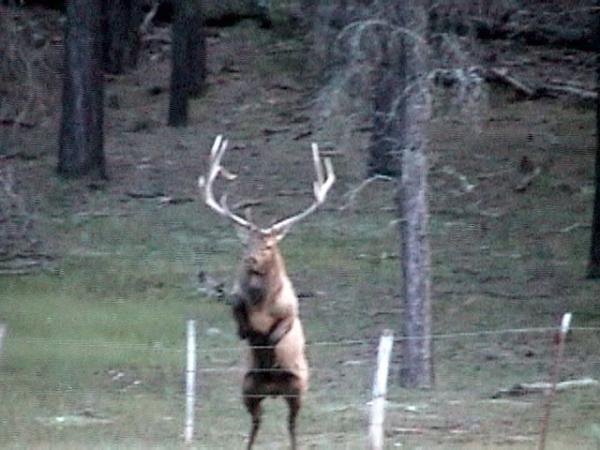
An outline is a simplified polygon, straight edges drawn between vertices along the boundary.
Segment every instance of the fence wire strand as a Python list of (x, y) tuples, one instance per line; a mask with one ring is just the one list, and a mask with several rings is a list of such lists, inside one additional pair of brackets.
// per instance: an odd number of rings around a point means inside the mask
[[(469, 426), (473, 420), (486, 420), (474, 416), (480, 409), (503, 408), (502, 412), (489, 412), (527, 421), (529, 428), (535, 423), (543, 395), (501, 399), (500, 406), (487, 405), (498, 391), (510, 390), (516, 381), (545, 380), (552, 356), (553, 334), (560, 330), (559, 326), (546, 327), (521, 327), (432, 334), (429, 339), (458, 345), (456, 352), (449, 355), (441, 372), (442, 392), (423, 393), (418, 401), (415, 394), (388, 397), (390, 424), (386, 430), (387, 439), (402, 442), (411, 429), (430, 436), (442, 434), (450, 422), (457, 423), (458, 431), (482, 435), (490, 431)], [(32, 345), (79, 346), (89, 352), (102, 352), (107, 347), (137, 350), (159, 360), (164, 351), (181, 356), (181, 372), (173, 365), (156, 380), (147, 367), (111, 366), (94, 374), (92, 381), (73, 376), (73, 386), (68, 386), (70, 375), (59, 386), (31, 385), (29, 390), (11, 388), (8, 378), (0, 381), (0, 390), (15, 401), (26, 399), (40, 411), (33, 416), (14, 414), (0, 418), (0, 426), (5, 429), (58, 426), (61, 418), (89, 418), (81, 404), (97, 405), (99, 419), (104, 417), (103, 404), (113, 405), (112, 414), (104, 414), (114, 425), (105, 425), (109, 439), (146, 439), (144, 432), (124, 432), (117, 423), (122, 407), (125, 415), (132, 397), (141, 404), (168, 405), (170, 419), (166, 422), (149, 411), (142, 414), (159, 429), (166, 430), (167, 436), (153, 431), (151, 440), (180, 440), (178, 428), (183, 428), (183, 413), (180, 418), (172, 413), (184, 402), (185, 394), (181, 383), (185, 345), (182, 338), (181, 348), (162, 344), (157, 340), (148, 344), (107, 341), (64, 340), (54, 341), (49, 338), (13, 336), (9, 334), (4, 342), (10, 347), (10, 341)], [(307, 444), (315, 439), (316, 448), (356, 448), (352, 442), (359, 438), (364, 442), (365, 433), (357, 432), (364, 425), (368, 411), (378, 335), (362, 338), (308, 342), (307, 346), (312, 384), (305, 397), (308, 419), (302, 425)], [(199, 366), (196, 370), (198, 391), (198, 430), (195, 442), (201, 447), (207, 443), (222, 442), (224, 435), (242, 443), (246, 438), (250, 420), (244, 408), (241, 382), (247, 369), (243, 356), (247, 348), (246, 343), (209, 347), (211, 340), (203, 342), (201, 333), (198, 342)], [(501, 353), (508, 336), (542, 336), (522, 341), (533, 348), (535, 357), (522, 358), (516, 353)], [(593, 410), (599, 405), (584, 393), (570, 394), (578, 407), (567, 411)], [(12, 376), (9, 360), (19, 346), (0, 355), (1, 372)], [(570, 333), (600, 333), (600, 327), (572, 327)], [(17, 432), (0, 438), (0, 445), (24, 439)], [(272, 435), (274, 427), (285, 427), (278, 417), (263, 434)], [(267, 410), (285, 414), (284, 403), (274, 407), (269, 403)], [(569, 376), (590, 376), (578, 368), (572, 370)], [(482, 352), (480, 343), (490, 343), (490, 353)], [(497, 433), (513, 433), (514, 429), (507, 425)], [(396, 359), (391, 375), (397, 377), (398, 363)], [(324, 446), (334, 438), (339, 446)], [(395, 336), (394, 342), (406, 341), (403, 336)], [(573, 408), (567, 402), (556, 407)], [(97, 417), (93, 408), (89, 419)], [(284, 443), (282, 435), (275, 435), (277, 439)], [(277, 368), (262, 371), (279, 372)], [(234, 433), (222, 433), (229, 428)], [(331, 422), (322, 421), (325, 415)]]
[[(11, 338), (22, 342), (34, 344), (47, 343), (53, 345), (61, 345), (91, 347), (105, 347), (139, 349), (158, 352), (164, 352), (185, 353), (183, 347), (179, 348), (161, 345), (159, 341), (148, 344), (134, 343), (125, 343), (112, 341), (102, 342), (94, 342), (79, 340), (54, 340), (48, 337), (28, 337), (12, 336)], [(406, 337), (398, 336), (394, 337), (394, 342), (399, 342), (416, 339), (448, 340), (452, 339), (511, 334), (541, 334), (560, 331), (560, 326), (548, 327), (511, 328), (503, 329), (470, 331), (451, 333), (432, 334), (422, 337)], [(377, 344), (378, 337), (372, 338), (309, 342), (305, 343), (307, 348), (318, 347), (369, 345)], [(221, 353), (238, 351), (244, 346), (240, 345), (233, 346), (223, 346), (197, 349), (198, 353)], [(571, 327), (569, 332), (600, 332), (600, 327)], [(270, 348), (267, 346), (258, 346), (255, 348)]]

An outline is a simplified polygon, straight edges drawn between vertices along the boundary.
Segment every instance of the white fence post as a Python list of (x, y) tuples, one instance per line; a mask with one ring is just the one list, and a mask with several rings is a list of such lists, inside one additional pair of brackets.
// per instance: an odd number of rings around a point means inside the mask
[(373, 396), (370, 414), (369, 435), (369, 448), (372, 450), (379, 450), (383, 449), (384, 433), (383, 424), (384, 426), (385, 405), (387, 390), (387, 384), (389, 368), (389, 363), (392, 352), (393, 342), (393, 332), (387, 328), (381, 336), (378, 349), (377, 362), (377, 367), (373, 387)]
[(6, 332), (6, 326), (4, 323), (0, 322), (0, 355), (2, 352), (3, 342)]
[(187, 320), (187, 347), (186, 370), (186, 402), (185, 417), (184, 440), (186, 444), (191, 444), (192, 442), (194, 431), (194, 417), (195, 395), (196, 365), (196, 324), (195, 320)]
[(545, 450), (546, 444), (546, 439), (552, 404), (556, 391), (556, 386), (559, 378), (565, 344), (566, 336), (569, 330), (572, 317), (572, 313), (565, 313), (562, 318), (560, 330), (558, 335), (558, 339), (554, 363), (550, 377), (550, 390), (546, 392), (547, 398), (544, 407), (540, 428), (540, 439), (538, 447), (539, 450)]

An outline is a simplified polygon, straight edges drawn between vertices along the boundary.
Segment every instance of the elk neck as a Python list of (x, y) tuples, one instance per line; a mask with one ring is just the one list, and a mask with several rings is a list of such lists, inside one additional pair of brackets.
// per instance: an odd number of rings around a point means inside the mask
[(244, 262), (242, 270), (240, 287), (252, 305), (268, 304), (276, 301), (283, 287), (284, 281), (287, 277), (284, 261), (278, 249), (275, 246), (271, 251), (269, 257), (265, 260), (257, 267), (253, 267)]

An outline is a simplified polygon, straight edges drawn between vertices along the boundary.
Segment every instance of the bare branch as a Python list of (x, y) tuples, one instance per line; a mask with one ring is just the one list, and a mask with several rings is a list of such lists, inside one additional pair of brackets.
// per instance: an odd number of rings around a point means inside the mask
[(337, 209), (341, 211), (345, 210), (351, 206), (360, 192), (373, 182), (381, 180), (382, 181), (393, 181), (393, 177), (378, 174), (364, 180), (357, 186), (351, 189), (342, 196), (347, 199), (346, 202)]

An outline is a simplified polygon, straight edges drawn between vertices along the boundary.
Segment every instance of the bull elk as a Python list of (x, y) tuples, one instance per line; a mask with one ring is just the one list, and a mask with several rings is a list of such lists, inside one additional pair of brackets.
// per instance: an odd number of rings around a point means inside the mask
[(325, 201), (327, 194), (336, 179), (331, 161), (327, 158), (322, 163), (317, 145), (312, 145), (313, 158), (316, 174), (314, 185), (315, 201), (304, 211), (274, 224), (267, 228), (260, 228), (249, 220), (232, 212), (227, 203), (227, 193), (217, 202), (213, 193), (213, 182), (220, 175), (229, 180), (236, 177), (220, 165), (228, 142), (218, 135), (211, 150), (209, 169), (206, 175), (198, 179), (206, 204), (220, 215), (230, 220), (242, 230), (240, 234), (245, 247), (240, 266), (240, 271), (233, 293), (233, 315), (236, 322), (240, 339), (247, 339), (249, 346), (248, 367), (243, 379), (242, 390), (244, 404), (253, 419), (247, 449), (251, 449), (260, 426), (262, 410), (261, 403), (267, 396), (284, 397), (289, 407), (288, 428), (292, 450), (296, 448), (296, 419), (301, 406), (302, 398), (308, 387), (309, 370), (305, 355), (305, 343), (304, 334), (298, 311), (298, 300), (286, 271), (284, 261), (277, 244), (293, 225), (313, 212)]

